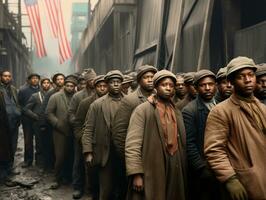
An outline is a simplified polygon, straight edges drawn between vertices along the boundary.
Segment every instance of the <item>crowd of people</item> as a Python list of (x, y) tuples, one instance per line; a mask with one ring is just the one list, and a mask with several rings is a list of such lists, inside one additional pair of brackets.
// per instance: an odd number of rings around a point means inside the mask
[(61, 73), (55, 74), (51, 80), (34, 73), (28, 76), (27, 83), (18, 90), (12, 85), (12, 74), (6, 70), (1, 71), (0, 100), (0, 179), (4, 184), (12, 174), (16, 173), (13, 167), (18, 137), (18, 129), (21, 123), (24, 135), (24, 161), (21, 167), (28, 168), (34, 164), (46, 172), (52, 171), (55, 176), (50, 188), (55, 190), (63, 184), (71, 183), (73, 187), (73, 199), (79, 199), (85, 194), (93, 199), (108, 200), (142, 199), (149, 200), (249, 200), (266, 200), (266, 68), (266, 64), (255, 64), (251, 58), (237, 56), (215, 74), (211, 70), (204, 69), (194, 72), (174, 74), (166, 69), (158, 71), (155, 67), (148, 65), (141, 66), (134, 72), (123, 74), (118, 70), (112, 70), (103, 75), (97, 75), (93, 69), (86, 69), (80, 74), (65, 75)]

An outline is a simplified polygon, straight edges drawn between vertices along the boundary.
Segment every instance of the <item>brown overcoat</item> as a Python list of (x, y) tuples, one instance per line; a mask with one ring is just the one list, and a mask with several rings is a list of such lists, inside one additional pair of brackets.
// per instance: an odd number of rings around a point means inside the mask
[(137, 90), (130, 94), (126, 96), (122, 99), (121, 104), (114, 118), (112, 125), (112, 139), (115, 146), (115, 148), (120, 157), (123, 161), (124, 163), (125, 149), (125, 143), (127, 132), (128, 127), (131, 115), (135, 108), (139, 105), (147, 100), (147, 99), (142, 93), (139, 87)]
[(166, 175), (169, 168), (167, 160), (168, 154), (165, 147), (165, 143), (158, 111), (154, 105), (148, 101), (136, 107), (131, 117), (128, 129), (125, 148), (125, 154), (127, 174), (131, 180), (130, 176), (137, 174), (143, 174), (144, 184), (144, 194), (140, 195), (136, 195), (132, 190), (131, 182), (130, 184), (127, 199), (163, 200), (167, 200), (167, 191), (178, 191), (178, 188), (184, 188), (174, 196), (180, 196), (179, 200), (184, 199), (185, 194), (186, 172), (185, 139), (185, 130), (182, 115), (177, 109), (176, 114), (178, 133), (178, 143), (179, 149), (175, 155), (178, 160), (181, 160), (173, 167), (180, 167), (181, 175), (176, 177), (176, 182), (179, 184), (169, 184)]
[[(261, 200), (266, 199), (266, 136), (256, 123), (248, 110), (243, 107), (241, 101), (233, 94), (230, 98), (219, 104), (210, 112), (207, 121), (205, 132), (205, 153), (207, 160), (214, 171), (218, 179), (222, 182), (226, 182), (231, 177), (235, 175), (238, 178), (245, 188), (248, 194), (249, 199), (254, 200)], [(266, 119), (266, 106), (261, 103), (256, 99), (255, 99), (260, 108), (264, 117), (264, 124)]]
[(95, 92), (95, 94), (84, 99), (80, 102), (76, 112), (73, 126), (74, 130), (74, 135), (77, 141), (80, 141), (82, 136), (82, 130), (86, 117), (88, 111), (90, 106), (98, 97), (98, 96)]

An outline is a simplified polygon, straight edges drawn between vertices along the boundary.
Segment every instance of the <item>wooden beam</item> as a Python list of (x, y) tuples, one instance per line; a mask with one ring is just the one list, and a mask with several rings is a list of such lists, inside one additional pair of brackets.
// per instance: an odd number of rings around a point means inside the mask
[(173, 71), (173, 68), (177, 66), (178, 62), (178, 50), (180, 46), (181, 41), (182, 25), (182, 21), (184, 9), (184, 0), (180, 0), (180, 3), (178, 8), (177, 11), (179, 14), (176, 23), (176, 31), (174, 45), (173, 49), (173, 53), (171, 65), (169, 70), (172, 71)]
[(214, 0), (208, 0), (204, 22), (203, 30), (202, 35), (200, 50), (199, 55), (197, 69), (198, 72), (202, 66), (204, 61), (204, 57), (206, 56), (206, 51), (209, 39), (210, 28), (211, 24), (212, 14), (213, 10)]

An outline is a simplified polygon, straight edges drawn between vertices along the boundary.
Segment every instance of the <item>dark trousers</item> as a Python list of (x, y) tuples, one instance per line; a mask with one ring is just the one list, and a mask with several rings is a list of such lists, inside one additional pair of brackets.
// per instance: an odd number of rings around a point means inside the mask
[(30, 164), (32, 164), (33, 160), (33, 156), (34, 148), (33, 144), (34, 132), (32, 125), (32, 124), (31, 120), (25, 117), (23, 117), (22, 120), (22, 125), (24, 137), (24, 162)]
[(53, 137), (53, 131), (52, 127), (48, 124), (47, 125), (40, 127), (40, 140), (42, 141), (41, 144), (43, 145), (42, 152), (43, 157), (44, 161), (44, 168), (48, 170), (50, 170), (54, 168), (55, 160), (54, 146)]
[(75, 140), (74, 143), (74, 159), (73, 170), (72, 177), (73, 183), (72, 181), (73, 187), (74, 189), (83, 191), (84, 190), (85, 180), (85, 164), (82, 152), (82, 148), (78, 141)]
[(54, 144), (55, 154), (55, 164), (54, 168), (55, 174), (55, 181), (60, 182), (64, 179), (71, 181), (72, 177), (73, 163), (73, 138), (69, 136), (67, 136), (62, 133), (58, 132), (54, 130), (53, 133)]

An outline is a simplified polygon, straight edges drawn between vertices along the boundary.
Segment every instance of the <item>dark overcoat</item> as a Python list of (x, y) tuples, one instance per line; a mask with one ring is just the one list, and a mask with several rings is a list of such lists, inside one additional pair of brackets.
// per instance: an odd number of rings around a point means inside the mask
[(136, 174), (142, 174), (144, 181), (144, 193), (141, 195), (137, 195), (132, 190), (132, 185), (129, 189), (127, 199), (164, 200), (168, 200), (167, 194), (166, 190), (173, 191), (178, 191), (178, 188), (184, 188), (175, 195), (181, 197), (177, 199), (185, 199), (186, 171), (186, 151), (185, 146), (186, 142), (185, 135), (185, 128), (183, 122), (182, 114), (177, 109), (175, 113), (177, 121), (178, 137), (178, 150), (175, 156), (181, 161), (174, 167), (180, 167), (181, 172), (180, 176), (176, 176), (178, 184), (168, 184), (167, 172), (169, 167), (166, 161), (168, 156), (166, 150), (164, 137), (158, 111), (154, 104), (147, 101), (135, 108), (130, 120), (126, 141), (125, 152), (127, 175), (130, 177)]
[(116, 150), (120, 158), (124, 161), (125, 151), (125, 142), (129, 123), (131, 115), (135, 108), (140, 104), (146, 101), (147, 99), (142, 93), (139, 87), (137, 90), (123, 98), (120, 106), (116, 114), (112, 124), (112, 139)]

